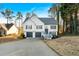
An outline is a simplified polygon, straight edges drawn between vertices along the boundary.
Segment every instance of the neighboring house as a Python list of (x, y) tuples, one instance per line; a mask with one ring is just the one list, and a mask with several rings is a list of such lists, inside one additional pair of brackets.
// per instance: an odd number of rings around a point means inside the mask
[(5, 35), (14, 34), (18, 34), (18, 29), (14, 24), (10, 23), (11, 24), (0, 24), (0, 35)]
[(53, 18), (41, 18), (37, 17), (34, 13), (32, 16), (26, 19), (25, 20), (23, 24), (24, 32), (24, 33), (26, 37), (33, 37), (33, 38), (37, 37), (41, 37), (42, 35), (42, 34), (46, 33), (44, 34), (48, 34), (48, 33), (53, 35), (57, 35), (57, 21)]
[(8, 35), (9, 34), (18, 34), (18, 28), (12, 23), (10, 24), (5, 24), (5, 25), (8, 30), (6, 34)]
[(7, 28), (2, 24), (0, 24), (0, 35), (6, 35)]

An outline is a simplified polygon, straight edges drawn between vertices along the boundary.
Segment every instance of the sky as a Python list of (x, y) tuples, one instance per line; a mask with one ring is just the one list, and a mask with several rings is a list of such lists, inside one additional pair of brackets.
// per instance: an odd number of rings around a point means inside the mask
[[(52, 3), (1, 3), (0, 6), (0, 11), (2, 11), (6, 9), (11, 9), (14, 13), (15, 16), (17, 12), (20, 11), (23, 15), (23, 16), (27, 15), (25, 14), (29, 12), (30, 13), (34, 12), (38, 17), (48, 17), (48, 10), (50, 7), (56, 5)], [(0, 13), (0, 18), (3, 18), (1, 14)], [(1, 19), (1, 21), (2, 21), (2, 20)], [(5, 20), (4, 19), (4, 21), (5, 21)]]

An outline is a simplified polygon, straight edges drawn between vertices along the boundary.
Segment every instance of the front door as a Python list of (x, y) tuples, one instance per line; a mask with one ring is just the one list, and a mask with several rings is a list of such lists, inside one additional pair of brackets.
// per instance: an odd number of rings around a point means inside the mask
[(45, 29), (45, 33), (48, 34), (48, 29)]

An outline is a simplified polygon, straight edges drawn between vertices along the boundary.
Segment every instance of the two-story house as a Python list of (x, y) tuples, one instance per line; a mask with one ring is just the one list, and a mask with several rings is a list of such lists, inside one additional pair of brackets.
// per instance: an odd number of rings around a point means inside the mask
[(57, 21), (53, 18), (39, 18), (37, 15), (33, 14), (32, 16), (26, 19), (25, 20), (23, 24), (24, 32), (25, 36), (28, 37), (33, 37), (33, 38), (37, 37), (41, 37), (43, 33), (44, 34), (48, 34), (48, 33), (53, 35), (57, 35)]

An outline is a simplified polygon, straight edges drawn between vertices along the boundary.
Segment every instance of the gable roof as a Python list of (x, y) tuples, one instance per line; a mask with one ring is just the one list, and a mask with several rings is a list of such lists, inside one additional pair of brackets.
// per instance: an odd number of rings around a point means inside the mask
[[(57, 21), (53, 18), (39, 18), (38, 16), (38, 19), (42, 21), (45, 25), (57, 25)], [(23, 23), (24, 23), (28, 20), (32, 18), (31, 17), (35, 16), (37, 17), (36, 14), (34, 14), (30, 17), (28, 17), (27, 17)]]
[(31, 18), (27, 17), (24, 21), (23, 23), (24, 23), (29, 19)]
[(0, 28), (2, 28), (7, 31), (7, 28), (3, 25), (5, 24), (0, 24)]
[[(53, 18), (38, 18), (46, 25), (53, 25), (51, 24), (56, 25), (57, 25), (57, 21)], [(26, 18), (24, 22), (22, 23), (24, 23), (29, 19), (31, 18)]]
[(57, 23), (57, 21), (53, 18), (38, 18), (46, 25), (52, 25), (50, 24), (56, 25)]
[(9, 23), (11, 24), (5, 24), (5, 27), (9, 30), (13, 25), (13, 23)]

